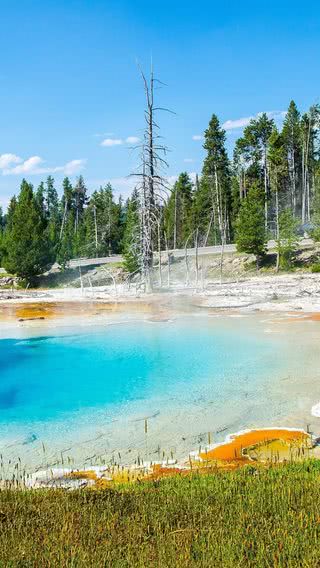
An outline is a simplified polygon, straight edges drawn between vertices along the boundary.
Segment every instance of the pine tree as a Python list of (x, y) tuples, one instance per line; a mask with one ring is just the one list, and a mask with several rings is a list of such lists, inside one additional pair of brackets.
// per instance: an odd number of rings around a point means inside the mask
[(58, 200), (58, 195), (57, 191), (54, 186), (54, 179), (52, 176), (48, 176), (44, 190), (45, 203), (45, 207), (48, 219), (51, 219), (56, 212), (58, 208), (59, 198)]
[(176, 183), (175, 183), (169, 199), (164, 211), (164, 226), (167, 239), (173, 249), (183, 247), (191, 232), (191, 221), (192, 199), (193, 184), (190, 178), (186, 172), (180, 173), (180, 175)]
[(65, 177), (62, 183), (63, 193), (61, 201), (61, 213), (63, 214), (64, 210), (70, 211), (74, 205), (74, 191), (71, 183), (68, 177)]
[(280, 215), (286, 204), (286, 183), (288, 167), (287, 161), (285, 141), (282, 133), (280, 134), (275, 127), (269, 139), (268, 158), (269, 170), (270, 186), (274, 204), (274, 209), (275, 237), (278, 244), (277, 265), (277, 270), (279, 269), (280, 263)]
[(4, 267), (6, 265), (7, 253), (7, 248), (6, 243), (7, 239), (6, 236), (12, 227), (13, 219), (14, 212), (17, 204), (17, 200), (15, 195), (10, 200), (6, 216), (5, 217), (5, 229), (3, 232), (1, 242), (1, 263)]
[(87, 189), (82, 175), (80, 175), (75, 186), (73, 190), (74, 203), (75, 217), (75, 233), (77, 233), (80, 227), (82, 221), (84, 209), (87, 203)]
[(61, 218), (59, 233), (59, 239), (57, 247), (57, 253), (56, 258), (59, 264), (64, 268), (65, 268), (68, 261), (73, 257), (75, 225), (74, 197), (74, 193), (72, 185), (68, 177), (63, 178), (63, 193), (60, 205), (60, 220)]
[(213, 204), (211, 187), (207, 178), (203, 176), (200, 180), (197, 180), (193, 196), (193, 200), (191, 212), (191, 232), (194, 236), (198, 230), (199, 235), (199, 239), (202, 246), (213, 245), (218, 244), (220, 235), (218, 226), (216, 222), (216, 210)]
[(65, 219), (63, 230), (59, 241), (59, 245), (57, 251), (57, 261), (64, 270), (69, 260), (75, 256), (74, 251), (74, 239), (75, 235), (74, 231), (75, 221), (74, 213), (71, 209), (68, 213)]
[(139, 198), (138, 193), (135, 189), (131, 198), (127, 200), (125, 211), (125, 226), (122, 244), (123, 255), (125, 260), (125, 266), (128, 271), (132, 273), (138, 270), (140, 265), (139, 257), (141, 253), (140, 248), (140, 230), (139, 207), (138, 200)]
[(116, 204), (113, 197), (113, 189), (109, 183), (104, 187), (93, 193), (90, 199), (89, 204), (85, 212), (85, 216), (86, 246), (88, 251), (95, 256), (101, 256), (110, 255), (119, 251), (121, 236), (120, 220), (121, 210), (118, 203)]
[(236, 241), (238, 252), (244, 252), (255, 255), (257, 260), (257, 267), (259, 267), (261, 259), (265, 254), (266, 250), (267, 236), (265, 225), (265, 220), (263, 198), (263, 194), (260, 188), (256, 182), (249, 190), (246, 198), (242, 199), (236, 226)]
[(283, 124), (282, 135), (286, 151), (286, 155), (288, 167), (289, 195), (290, 199), (288, 205), (290, 205), (294, 215), (298, 215), (298, 208), (301, 208), (301, 180), (302, 166), (301, 162), (302, 158), (301, 133), (300, 128), (300, 114), (294, 101), (292, 100), (289, 105), (287, 113)]
[(243, 137), (238, 140), (236, 144), (235, 155), (235, 163), (242, 168), (242, 180), (246, 178), (244, 185), (241, 187), (242, 197), (246, 194), (247, 190), (253, 183), (258, 182), (263, 186), (264, 191), (265, 227), (267, 231), (269, 220), (269, 210), (268, 212), (270, 193), (270, 184), (267, 159), (269, 142), (270, 137), (275, 126), (274, 120), (268, 118), (267, 113), (263, 113), (256, 118), (251, 120), (249, 124), (244, 130)]
[(47, 232), (51, 250), (52, 261), (54, 261), (56, 257), (61, 223), (60, 212), (60, 207), (58, 195), (56, 188), (54, 186), (54, 180), (52, 176), (49, 176), (46, 181), (46, 184), (44, 192), (45, 200), (44, 198), (45, 209), (47, 224)]
[(314, 181), (316, 168), (317, 163), (319, 159), (317, 155), (318, 136), (320, 121), (320, 105), (314, 105), (310, 107), (309, 111), (302, 116), (301, 121), (302, 157), (302, 194), (301, 198), (302, 202), (301, 209), (301, 218), (303, 224), (311, 220), (312, 213), (312, 203), (315, 193)]
[(15, 195), (10, 200), (6, 216), (6, 221), (5, 226), (6, 224), (6, 229), (10, 230), (12, 226), (14, 213), (17, 205), (17, 199)]
[(16, 203), (10, 213), (10, 218), (5, 233), (4, 241), (6, 253), (4, 258), (5, 262), (5, 267), (8, 271), (26, 279), (30, 282), (39, 274), (41, 274), (48, 263), (50, 259), (50, 248), (45, 229), (45, 223), (37, 202), (34, 195), (32, 186), (23, 180), (21, 186), (20, 194)]
[(297, 239), (297, 228), (298, 224), (297, 220), (294, 216), (291, 209), (287, 208), (279, 214), (279, 230), (277, 242), (277, 249), (279, 261), (279, 267), (285, 269), (289, 269), (292, 267)]
[(5, 224), (5, 217), (4, 217), (2, 208), (0, 205), (0, 267), (2, 263), (3, 252), (4, 254), (3, 245), (3, 239)]
[(35, 198), (39, 208), (42, 213), (43, 217), (46, 217), (46, 213), (45, 194), (45, 187), (43, 182), (42, 181), (39, 185), (35, 194)]
[[(230, 179), (230, 167), (225, 145), (225, 141), (226, 137), (225, 132), (220, 126), (219, 121), (216, 115), (212, 115), (208, 128), (205, 132), (204, 148), (207, 153), (204, 161), (202, 173), (205, 180), (205, 186), (209, 191), (211, 199), (210, 216), (207, 231), (209, 237), (213, 229), (218, 228), (219, 234), (219, 239), (221, 243), (226, 242), (230, 235), (230, 218), (231, 202)], [(208, 240), (206, 235), (206, 242)]]

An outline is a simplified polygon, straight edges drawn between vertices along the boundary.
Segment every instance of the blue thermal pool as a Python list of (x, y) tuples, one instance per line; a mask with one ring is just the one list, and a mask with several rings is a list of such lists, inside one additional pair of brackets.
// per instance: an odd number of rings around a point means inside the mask
[(178, 446), (181, 437), (181, 446), (192, 445), (193, 438), (209, 429), (218, 433), (241, 427), (269, 424), (271, 420), (280, 420), (294, 411), (295, 391), (299, 378), (306, 373), (307, 365), (317, 367), (317, 343), (310, 341), (310, 330), (314, 334), (319, 332), (312, 325), (305, 332), (309, 340), (304, 344), (296, 324), (282, 326), (254, 317), (181, 317), (170, 321), (160, 322), (140, 321), (83, 329), (79, 332), (69, 329), (58, 335), (46, 335), (0, 340), (0, 439), (3, 449), (20, 446), (22, 453), (43, 442), (57, 449), (67, 443), (72, 447), (90, 437), (105, 438), (105, 451), (112, 451), (111, 445), (127, 448), (134, 441), (139, 447), (142, 437), (142, 428), (139, 421), (150, 416), (150, 429), (156, 443)]

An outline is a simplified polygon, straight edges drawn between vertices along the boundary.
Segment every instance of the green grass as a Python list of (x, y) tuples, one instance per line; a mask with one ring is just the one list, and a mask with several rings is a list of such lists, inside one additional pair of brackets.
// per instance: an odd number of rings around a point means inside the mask
[(116, 490), (67, 492), (60, 490), (0, 491), (0, 566), (7, 567), (70, 567), (179, 567), (183, 568), (197, 566), (212, 568), (223, 567), (315, 567), (320, 565), (320, 471), (319, 461), (264, 469), (246, 468), (233, 473), (219, 472), (208, 475), (165, 479), (159, 482), (147, 482), (120, 488)]

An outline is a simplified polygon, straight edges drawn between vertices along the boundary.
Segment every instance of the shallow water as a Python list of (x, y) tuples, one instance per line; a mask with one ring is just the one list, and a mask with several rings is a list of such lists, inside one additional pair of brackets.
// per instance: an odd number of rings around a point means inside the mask
[[(38, 465), (45, 460), (55, 463), (60, 450), (66, 451), (78, 463), (90, 456), (93, 460), (102, 455), (110, 455), (119, 450), (129, 458), (136, 452), (150, 458), (156, 452), (177, 453), (205, 441), (203, 432), (212, 431), (217, 439), (234, 429), (249, 426), (270, 425), (270, 421), (286, 420), (296, 410), (305, 412), (310, 396), (299, 389), (303, 381), (318, 377), (318, 344), (320, 326), (318, 322), (283, 322), (271, 317), (177, 317), (169, 322), (129, 322), (96, 328), (68, 329), (62, 335), (40, 336), (0, 340), (0, 433), (2, 442), (0, 449), (12, 461), (19, 455), (27, 463)], [(144, 419), (148, 417), (147, 434)]]

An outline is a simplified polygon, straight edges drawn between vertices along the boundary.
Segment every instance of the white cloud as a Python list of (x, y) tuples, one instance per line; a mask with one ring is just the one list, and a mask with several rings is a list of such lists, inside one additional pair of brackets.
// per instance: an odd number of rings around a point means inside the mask
[(106, 138), (101, 142), (101, 146), (108, 147), (110, 147), (122, 145), (126, 143), (127, 144), (137, 144), (140, 140), (141, 139), (135, 136), (128, 136), (128, 137), (124, 139), (118, 138)]
[[(275, 121), (284, 119), (287, 113), (287, 111), (267, 111), (266, 113), (268, 117), (274, 119)], [(259, 113), (260, 116), (263, 113)]]
[[(254, 119), (259, 118), (264, 112), (260, 112), (254, 115), (233, 120), (227, 120), (221, 127), (225, 130), (241, 129), (247, 126), (253, 118)], [(286, 115), (286, 111), (266, 111), (267, 117), (276, 121), (283, 120)]]
[(139, 142), (140, 140), (141, 139), (135, 136), (130, 136), (126, 138), (126, 143), (131, 144), (135, 144)]
[(194, 141), (199, 141), (203, 140), (203, 136), (201, 135), (193, 135), (192, 138)]
[(118, 146), (116, 145), (121, 145), (123, 144), (123, 140), (122, 139), (106, 138), (101, 142), (101, 146), (109, 147)]
[(184, 158), (184, 163), (193, 163), (194, 161), (194, 159), (192, 158)]
[(40, 168), (40, 165), (45, 161), (41, 157), (37, 156), (32, 156), (18, 165), (12, 168), (3, 168), (3, 175), (15, 175), (27, 173), (37, 173)]
[(13, 164), (17, 164), (23, 162), (22, 158), (21, 158), (14, 154), (10, 153), (7, 153), (0, 155), (0, 169), (3, 169), (8, 168)]
[(53, 169), (53, 173), (56, 172), (61, 172), (65, 175), (73, 175), (79, 172), (84, 169), (86, 163), (86, 159), (75, 159), (66, 163), (64, 166), (56, 167)]
[(250, 121), (255, 117), (253, 116), (248, 116), (250, 117), (245, 117), (234, 120), (227, 120), (224, 124), (223, 122), (222, 128), (225, 130), (229, 130), (243, 128), (248, 125)]
[[(5, 154), (0, 157), (0, 169), (3, 175), (18, 175), (25, 174), (32, 175), (56, 173), (62, 173), (66, 175), (72, 175), (82, 170), (85, 166), (86, 160), (80, 159), (73, 160), (62, 166), (51, 166), (53, 167), (44, 166), (45, 162), (40, 156), (32, 156), (28, 159), (24, 160), (15, 156), (16, 159), (6, 160), (1, 161), (2, 156), (9, 156)], [(10, 166), (15, 163), (19, 163), (14, 167)]]

